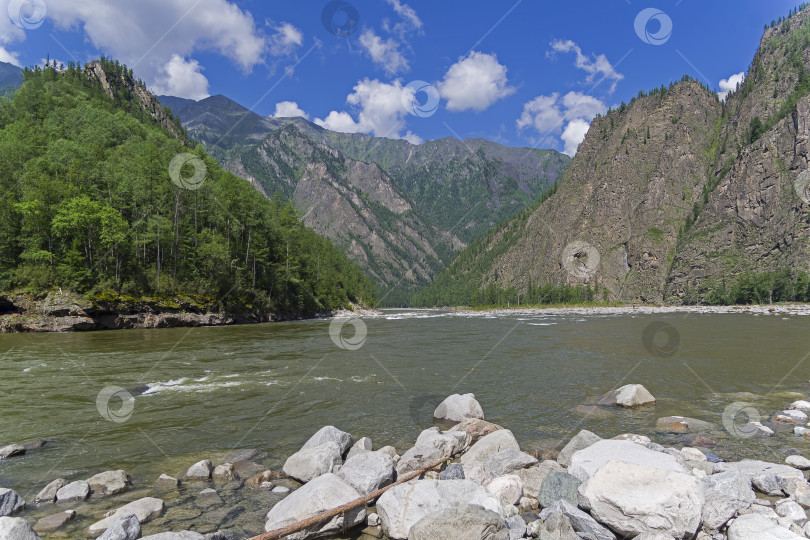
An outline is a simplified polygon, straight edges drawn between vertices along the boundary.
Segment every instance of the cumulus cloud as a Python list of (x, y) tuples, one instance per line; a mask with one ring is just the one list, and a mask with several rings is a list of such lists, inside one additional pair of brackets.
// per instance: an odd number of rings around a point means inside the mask
[(459, 60), (449, 68), (442, 81), (437, 84), (440, 94), (447, 102), (447, 109), (455, 112), (467, 110), (483, 111), (497, 101), (514, 93), (515, 88), (508, 85), (507, 68), (499, 63), (495, 54), (488, 54), (472, 51), (469, 55)]
[(414, 92), (411, 88), (403, 87), (400, 81), (385, 83), (378, 80), (365, 78), (358, 82), (353, 88), (354, 92), (347, 96), (347, 103), (355, 107), (358, 111), (356, 119), (347, 111), (331, 111), (324, 119), (316, 118), (314, 123), (332, 131), (351, 133), (361, 132), (389, 138), (403, 138), (414, 144), (420, 143), (421, 139), (410, 131), (402, 134), (405, 127), (404, 119), (408, 113), (407, 105), (414, 99)]
[(22, 67), (18, 55), (7, 50), (4, 47), (0, 46), (0, 62), (10, 63), (19, 67)]
[(561, 98), (558, 92), (548, 96), (538, 96), (524, 104), (522, 113), (516, 121), (517, 131), (522, 131), (528, 128), (533, 128), (537, 133), (538, 139), (541, 143), (556, 145), (557, 141), (556, 137), (558, 133), (564, 145), (564, 153), (573, 156), (588, 130), (590, 122), (596, 115), (606, 113), (607, 107), (601, 100), (582, 93), (571, 91)]
[(207, 79), (201, 72), (202, 68), (197, 60), (187, 60), (178, 55), (174, 55), (164, 67), (161, 74), (157, 75), (152, 90), (159, 95), (171, 95), (196, 100), (204, 99), (209, 96)]
[(360, 44), (364, 50), (370, 57), (374, 63), (381, 67), (390, 74), (395, 74), (409, 70), (409, 63), (400, 49), (400, 43), (394, 39), (384, 39), (377, 35), (370, 29), (366, 29), (359, 37)]
[(303, 44), (303, 35), (302, 31), (291, 24), (286, 22), (275, 28), (275, 32), (271, 37), (269, 41), (269, 49), (271, 54), (275, 56), (287, 56), (292, 54), (299, 47)]
[[(612, 93), (615, 89), (618, 82), (624, 78), (623, 74), (618, 73), (608, 60), (604, 54), (594, 55), (592, 59), (582, 53), (581, 49), (573, 40), (556, 40), (549, 43), (553, 51), (563, 53), (575, 52), (575, 66), (580, 69), (584, 70), (588, 75), (585, 80), (588, 83), (593, 83), (598, 84), (605, 79), (610, 85), (609, 93)], [(547, 53), (551, 55), (554, 53)]]
[(297, 103), (292, 101), (283, 101), (276, 104), (274, 113), (272, 116), (275, 118), (279, 118), (302, 117), (308, 120), (309, 119), (309, 115), (299, 107)]
[(728, 79), (720, 79), (719, 86), (721, 90), (718, 94), (721, 101), (725, 101), (728, 95), (736, 90), (738, 86), (745, 80), (745, 72), (741, 72), (730, 76)]

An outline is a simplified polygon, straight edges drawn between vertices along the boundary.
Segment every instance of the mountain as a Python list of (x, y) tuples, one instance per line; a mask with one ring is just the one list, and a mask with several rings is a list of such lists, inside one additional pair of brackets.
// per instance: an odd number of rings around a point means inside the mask
[(4, 62), (0, 62), (0, 96), (5, 96), (10, 97), (11, 93), (22, 84), (22, 69), (12, 64)]
[(453, 257), (455, 252), (532, 203), (559, 179), (571, 158), (552, 150), (506, 147), (483, 139), (459, 140), (450, 138), (413, 145), (406, 141), (328, 131), (302, 118), (265, 118), (222, 96), (213, 96), (196, 102), (162, 95), (159, 99), (179, 116), (190, 137), (200, 142), (232, 172), (247, 179), (269, 197), (279, 196), (292, 202), (303, 215), (304, 222), (339, 245), (385, 289), (387, 305), (403, 304), (412, 292), (430, 283)]
[(519, 294), (530, 303), (541, 299), (540, 287), (586, 286), (598, 298), (630, 302), (703, 302), (722, 303), (802, 298), (806, 295), (810, 260), (810, 198), (806, 191), (810, 153), (810, 8), (804, 8), (765, 32), (744, 84), (722, 104), (714, 93), (689, 78), (666, 88), (657, 89), (595, 120), (554, 194), (532, 211), (517, 217), (467, 248), (420, 297), (421, 304), (470, 303), (498, 300), (514, 302)]
[[(198, 145), (192, 149), (178, 120), (153, 97), (125, 66), (103, 58), (80, 67), (72, 63), (63, 71), (38, 67), (24, 72), (24, 83), (10, 100), (0, 100), (0, 192), (0, 287), (3, 295), (24, 291), (41, 299), (56, 290), (81, 294), (94, 305), (116, 305), (140, 313), (157, 304), (170, 311), (219, 312), (250, 320), (311, 315), (374, 301), (374, 283), (328, 241), (305, 226), (289, 203), (268, 200), (247, 182), (226, 171)], [(107, 314), (115, 318), (120, 310)]]

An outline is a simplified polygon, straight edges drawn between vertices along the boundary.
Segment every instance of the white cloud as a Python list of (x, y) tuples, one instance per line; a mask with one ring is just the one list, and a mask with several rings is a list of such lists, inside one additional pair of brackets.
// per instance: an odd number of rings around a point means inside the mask
[(160, 95), (168, 95), (197, 100), (203, 99), (209, 96), (207, 79), (201, 72), (202, 68), (196, 60), (187, 60), (178, 55), (174, 55), (165, 65), (161, 74), (157, 76), (153, 85), (153, 91)]
[(728, 95), (736, 90), (738, 86), (745, 80), (745, 72), (741, 72), (730, 76), (728, 79), (720, 79), (719, 86), (721, 90), (718, 94), (721, 101), (725, 101)]
[(275, 56), (286, 56), (290, 55), (299, 47), (303, 44), (303, 35), (302, 31), (291, 24), (286, 22), (275, 28), (276, 32), (270, 39), (270, 53)]
[(507, 73), (507, 67), (498, 63), (496, 54), (489, 54), (473, 51), (466, 57), (460, 59), (449, 68), (442, 81), (436, 84), (441, 95), (447, 102), (447, 109), (453, 111), (459, 111), (470, 110), (483, 111), (497, 101), (514, 93), (515, 87), (508, 86)]
[(362, 47), (374, 62), (391, 74), (395, 74), (401, 71), (406, 71), (410, 68), (408, 61), (400, 50), (400, 43), (393, 39), (384, 39), (377, 35), (371, 29), (367, 29), (359, 36), (359, 41)]
[(309, 119), (309, 115), (299, 107), (297, 103), (292, 101), (283, 101), (276, 104), (273, 116), (275, 118), (279, 118), (302, 117), (308, 120)]
[(385, 0), (403, 20), (407, 25), (415, 29), (421, 29), (423, 23), (416, 13), (414, 9), (407, 4), (403, 4), (398, 0)]
[(553, 51), (565, 53), (574, 52), (576, 57), (575, 62), (576, 67), (587, 72), (586, 83), (593, 83), (598, 84), (603, 80), (608, 81), (611, 85), (609, 91), (611, 93), (615, 90), (617, 83), (625, 77), (622, 74), (618, 73), (603, 54), (596, 55), (591, 59), (583, 54), (581, 49), (576, 43), (571, 40), (557, 40), (550, 42)]
[(371, 80), (366, 78), (358, 82), (353, 88), (354, 92), (347, 96), (347, 103), (359, 109), (356, 120), (346, 111), (332, 111), (323, 119), (315, 119), (314, 123), (332, 131), (351, 133), (361, 132), (389, 138), (403, 138), (415, 144), (422, 142), (418, 136), (409, 131), (402, 135), (402, 131), (405, 127), (404, 119), (408, 113), (407, 105), (415, 98), (413, 89), (402, 86), (400, 81), (385, 83), (375, 79)]
[(4, 47), (0, 46), (0, 62), (10, 63), (19, 67), (21, 67), (21, 64), (18, 55), (7, 50)]
[(544, 144), (557, 145), (558, 141), (555, 137), (562, 131), (560, 137), (564, 145), (564, 153), (573, 156), (588, 130), (590, 122), (596, 115), (606, 113), (607, 107), (601, 100), (582, 93), (573, 91), (568, 93), (560, 99), (559, 93), (555, 93), (549, 96), (539, 96), (524, 104), (522, 113), (516, 121), (518, 132), (530, 127), (536, 130), (540, 142)]

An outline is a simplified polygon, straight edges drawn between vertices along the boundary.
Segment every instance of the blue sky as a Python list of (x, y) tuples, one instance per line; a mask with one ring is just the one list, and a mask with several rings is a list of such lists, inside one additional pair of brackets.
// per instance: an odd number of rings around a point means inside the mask
[[(784, 0), (668, 0), (664, 1), (614, 0), (487, 2), (456, 1), (354, 0), (286, 2), (255, 0), (0, 0), (0, 59), (27, 66), (47, 57), (85, 62), (102, 54), (127, 62), (154, 92), (197, 98), (221, 93), (264, 115), (302, 114), (330, 129), (406, 138), (412, 142), (447, 137), (484, 137), (509, 145), (549, 147), (573, 154), (594, 115), (639, 93), (689, 75), (719, 90), (721, 81), (746, 71), (758, 45), (764, 24), (784, 14), (801, 2)], [(326, 28), (323, 11), (334, 14)]]

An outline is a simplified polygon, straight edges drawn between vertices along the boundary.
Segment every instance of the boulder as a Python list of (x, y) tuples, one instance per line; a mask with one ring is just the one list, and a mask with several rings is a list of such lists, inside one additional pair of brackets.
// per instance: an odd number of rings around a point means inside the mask
[(785, 463), (790, 466), (800, 470), (806, 470), (810, 469), (810, 460), (802, 456), (798, 455), (792, 455), (785, 458)]
[(39, 536), (34, 531), (30, 524), (25, 519), (17, 517), (10, 517), (4, 516), (0, 518), (0, 538), (7, 540), (39, 540)]
[(469, 480), (438, 480), (424, 479), (398, 485), (390, 489), (378, 499), (376, 506), (384, 533), (394, 540), (407, 539), (410, 528), (424, 517), (459, 504), (477, 505), (505, 517), (504, 509), (499, 501), (481, 486)]
[(474, 444), (476, 442), (481, 438), (495, 431), (503, 429), (502, 426), (476, 418), (467, 418), (449, 429), (452, 431), (462, 431), (470, 435)]
[(52, 503), (56, 501), (56, 495), (58, 490), (67, 485), (67, 480), (59, 478), (52, 481), (41, 490), (37, 495), (35, 499), (35, 504), (41, 504)]
[(234, 481), (237, 477), (232, 463), (226, 462), (213, 468), (212, 477), (215, 481), (224, 482), (229, 482)]
[(396, 465), (396, 470), (398, 475), (403, 476), (418, 470), (447, 456), (441, 448), (427, 445), (428, 446), (415, 446), (406, 451), (401, 457)]
[(777, 413), (777, 416), (784, 416), (790, 418), (794, 423), (801, 424), (806, 424), (808, 421), (808, 414), (807, 414), (801, 410), (795, 409), (788, 409)]
[(88, 528), (88, 532), (91, 536), (95, 536), (103, 532), (121, 519), (131, 514), (135, 515), (141, 525), (161, 515), (165, 506), (161, 499), (150, 497), (145, 497), (131, 502), (120, 507), (103, 519), (93, 524)]
[(358, 491), (363, 496), (388, 485), (394, 481), (395, 471), (393, 460), (389, 455), (378, 452), (364, 452), (349, 458), (340, 469), (337, 475)]
[(810, 401), (804, 400), (799, 400), (791, 403), (787, 408), (792, 409), (799, 410), (807, 412), (810, 411)]
[(6, 488), (0, 488), (0, 516), (10, 516), (24, 509), (26, 504), (23, 498), (18, 495), (16, 491)]
[(434, 411), (433, 415), (436, 419), (456, 422), (460, 422), (467, 418), (484, 419), (484, 413), (479, 403), (475, 398), (474, 393), (462, 394), (454, 394), (448, 397), (443, 401), (439, 405)]
[(22, 445), (16, 444), (6, 445), (7, 446), (0, 447), (0, 459), (6, 459), (12, 457), (24, 455), (27, 449)]
[(539, 504), (542, 508), (550, 507), (554, 502), (562, 500), (574, 505), (578, 504), (577, 491), (581, 483), (577, 478), (569, 474), (562, 472), (550, 472), (543, 481), (541, 488), (537, 497)]
[(608, 529), (596, 521), (592, 516), (578, 508), (575, 504), (571, 504), (563, 499), (554, 503), (540, 513), (540, 518), (546, 520), (553, 514), (560, 513), (566, 516), (571, 524), (574, 531), (580, 533), (586, 534), (596, 540), (615, 540), (615, 535)]
[(520, 450), (519, 445), (511, 431), (506, 429), (502, 429), (489, 434), (483, 437), (477, 442), (460, 458), (460, 462), (464, 464), (477, 462), (482, 464), (491, 456), (501, 451), (511, 449)]
[(196, 480), (206, 480), (211, 478), (213, 467), (212, 462), (208, 459), (199, 461), (190, 467), (188, 469), (185, 476), (189, 479)]
[(777, 501), (774, 508), (777, 515), (787, 519), (791, 522), (795, 523), (800, 526), (804, 525), (808, 520), (805, 510), (794, 500), (786, 499)]
[(609, 461), (616, 461), (683, 473), (689, 472), (680, 464), (676, 458), (668, 454), (654, 451), (629, 441), (602, 440), (572, 455), (568, 473), (578, 478), (581, 482), (585, 482)]
[(130, 514), (118, 518), (97, 540), (135, 540), (141, 537), (141, 528), (137, 516)]
[(746, 514), (735, 519), (733, 523), (729, 526), (727, 533), (728, 540), (798, 540), (804, 538), (787, 529), (778, 525), (764, 516), (757, 514)]
[(510, 540), (519, 540), (525, 537), (527, 533), (527, 527), (526, 523), (522, 517), (517, 515), (506, 518), (506, 523)]
[(626, 433), (615, 436), (611, 440), (623, 440), (633, 442), (642, 446), (649, 447), (650, 444), (653, 444), (649, 438), (649, 437), (632, 433)]
[(114, 471), (108, 471), (97, 474), (93, 476), (86, 481), (89, 486), (93, 491), (95, 495), (113, 495), (127, 490), (131, 484), (131, 478), (124, 470), (116, 470)]
[(516, 505), (519, 501), (523, 494), (523, 485), (519, 476), (512, 474), (496, 477), (485, 485), (486, 490), (493, 495), (500, 501), (502, 505)]
[(703, 485), (706, 501), (702, 511), (702, 518), (706, 527), (712, 530), (718, 530), (733, 517), (737, 515), (740, 511), (751, 507), (756, 497), (751, 487), (750, 479), (744, 474), (736, 469), (705, 477), (700, 481)]
[(643, 386), (639, 384), (628, 384), (605, 394), (598, 400), (597, 404), (605, 406), (614, 406), (630, 408), (654, 404), (656, 400), (649, 391)]
[(353, 440), (351, 435), (331, 425), (322, 428), (317, 432), (302, 446), (301, 450), (317, 447), (329, 442), (339, 444), (341, 456), (351, 447)]
[(142, 537), (141, 540), (218, 540), (225, 537), (214, 537), (210, 535), (205, 535), (189, 530), (173, 532), (164, 532)]
[(544, 460), (536, 466), (521, 470), (517, 472), (523, 482), (525, 492), (535, 496), (538, 494), (547, 475), (552, 471), (563, 472), (563, 467), (553, 460)]
[(513, 449), (508, 449), (496, 453), (489, 457), (483, 464), (483, 470), (486, 476), (487, 481), (506, 474), (515, 473), (520, 470), (530, 467), (538, 463), (537, 459), (519, 450)]
[(156, 486), (163, 489), (171, 489), (179, 487), (179, 481), (175, 478), (165, 474), (161, 474), (156, 481)]
[(701, 513), (705, 500), (704, 490), (700, 480), (689, 474), (631, 463), (609, 461), (579, 487), (579, 505), (589, 511), (594, 518), (617, 533), (631, 538), (646, 532), (667, 532), (677, 539), (690, 538), (696, 533), (701, 521)]
[(283, 470), (285, 474), (302, 482), (308, 482), (313, 479), (326, 473), (333, 472), (337, 466), (341, 465), (342, 461), (341, 457), (342, 453), (341, 446), (333, 440), (316, 446), (311, 446), (303, 448), (288, 458), (283, 466)]
[(440, 432), (438, 427), (432, 427), (421, 432), (416, 441), (415, 446), (433, 446), (442, 450), (445, 455), (454, 456), (468, 449), (472, 438), (465, 432), (457, 431), (448, 431)]
[(474, 505), (459, 505), (424, 516), (411, 527), (408, 536), (408, 540), (509, 540), (509, 534), (506, 521), (497, 513)]
[(66, 511), (60, 512), (46, 516), (38, 520), (33, 529), (37, 532), (51, 532), (56, 530), (74, 518), (77, 513), (71, 509)]
[(458, 463), (450, 463), (446, 468), (446, 469), (440, 472), (439, 477), (440, 480), (460, 480), (465, 478), (464, 473), (463, 466)]
[(70, 482), (58, 490), (56, 494), (57, 501), (78, 500), (84, 500), (89, 496), (90, 490), (89, 484), (86, 481), (80, 480), (78, 481)]
[(581, 430), (578, 434), (573, 437), (563, 448), (557, 457), (557, 462), (564, 467), (569, 467), (571, 456), (576, 452), (594, 444), (602, 440), (602, 438), (595, 434), (587, 430)]
[(659, 418), (656, 423), (656, 430), (668, 433), (678, 433), (676, 434), (704, 431), (709, 431), (717, 428), (716, 424), (692, 418), (677, 416), (669, 416), (667, 417)]
[(715, 473), (731, 470), (737, 470), (746, 475), (755, 489), (764, 493), (772, 493), (776, 496), (782, 493), (782, 484), (791, 478), (804, 479), (802, 472), (787, 465), (777, 464), (756, 460), (743, 460), (739, 462), (726, 462), (716, 463), (713, 465)]
[[(325, 473), (296, 490), (279, 502), (267, 513), (265, 531), (276, 530), (309, 518), (328, 510), (341, 506), (361, 497), (358, 491), (335, 474)], [(302, 531), (285, 537), (291, 540), (298, 540), (337, 533), (365, 522), (366, 510), (363, 505), (337, 516), (326, 522), (322, 522)]]
[(346, 461), (355, 455), (360, 453), (372, 451), (373, 447), (372, 440), (367, 437), (362, 437), (352, 445), (346, 457)]
[(575, 532), (569, 519), (564, 515), (560, 513), (553, 513), (547, 517), (539, 528), (538, 533), (539, 540), (579, 540), (580, 538)]

